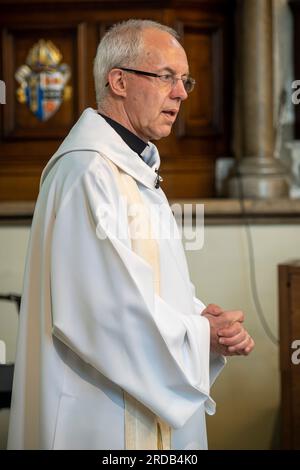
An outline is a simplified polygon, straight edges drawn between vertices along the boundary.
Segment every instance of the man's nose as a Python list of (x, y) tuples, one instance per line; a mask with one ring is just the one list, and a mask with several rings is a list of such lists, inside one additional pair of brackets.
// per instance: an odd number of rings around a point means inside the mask
[(186, 99), (188, 96), (188, 95), (185, 89), (182, 79), (178, 79), (176, 82), (176, 83), (172, 88), (171, 92), (170, 97), (174, 99), (178, 99), (178, 98), (182, 101)]

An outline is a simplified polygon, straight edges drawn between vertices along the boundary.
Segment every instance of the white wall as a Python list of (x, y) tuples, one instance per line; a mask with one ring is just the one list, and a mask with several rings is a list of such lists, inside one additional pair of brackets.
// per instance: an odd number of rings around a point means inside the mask
[[(0, 227), (0, 293), (21, 293), (22, 289), (23, 270), (25, 262), (26, 250), (29, 234), (29, 228), (10, 228)], [(4, 340), (6, 345), (6, 363), (13, 362), (15, 355), (17, 328), (18, 326), (18, 317), (16, 307), (13, 303), (0, 301), (0, 340)], [(3, 408), (0, 412), (0, 449), (6, 448), (7, 431), (9, 416), (9, 411)]]
[[(23, 227), (13, 228), (5, 227), (0, 227), (0, 294), (13, 293), (20, 294), (22, 290), (23, 271), (25, 262), (26, 251), (29, 237), (29, 227)], [(18, 321), (17, 309), (14, 303), (1, 301), (0, 306), (0, 339), (5, 339), (7, 359), (6, 362), (12, 362), (15, 356), (16, 338), (16, 332)]]
[[(20, 294), (22, 290), (23, 271), (25, 262), (26, 250), (29, 234), (29, 228), (24, 227), (12, 228), (0, 227), (0, 294), (15, 293)], [(0, 301), (0, 340), (4, 340), (6, 345), (6, 363), (13, 362), (15, 355), (17, 329), (18, 325), (18, 316), (15, 304), (8, 302)], [(9, 412), (5, 408), (0, 411), (0, 449), (6, 448), (7, 431)]]
[[(217, 415), (207, 418), (210, 448), (229, 449), (268, 449), (278, 442), (279, 374), (278, 348), (267, 338), (258, 319), (252, 299), (250, 290), (248, 253), (244, 226), (212, 227), (205, 228), (205, 242), (202, 250), (187, 252), (191, 275), (199, 297), (206, 303), (215, 302), (226, 308), (243, 309), (247, 317), (247, 325), (256, 342), (255, 352), (247, 358), (241, 357), (230, 358), (227, 366), (213, 388), (212, 395), (217, 402)], [(277, 335), (278, 321), (277, 277), (277, 265), (290, 259), (300, 258), (300, 226), (269, 226), (252, 226), (251, 231), (254, 243), (256, 270), (260, 297), (264, 313), (273, 332)], [(16, 227), (7, 228), (1, 227), (0, 232), (0, 292), (21, 292), (23, 270), (29, 234), (29, 229)], [(7, 355), (9, 362), (14, 359), (17, 324), (17, 318), (14, 306), (0, 302), (0, 339), (4, 339), (7, 345)], [(8, 410), (1, 410), (0, 415), (0, 449), (5, 447), (8, 416)]]

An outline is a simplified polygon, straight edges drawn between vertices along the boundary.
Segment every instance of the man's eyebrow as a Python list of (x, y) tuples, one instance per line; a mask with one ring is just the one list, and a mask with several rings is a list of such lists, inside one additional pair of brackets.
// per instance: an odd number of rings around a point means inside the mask
[[(161, 68), (158, 72), (158, 73), (162, 73), (167, 72), (173, 75), (176, 75), (176, 71), (170, 67), (165, 67)], [(187, 73), (182, 74), (182, 76), (188, 76), (189, 74), (189, 72), (185, 72)]]

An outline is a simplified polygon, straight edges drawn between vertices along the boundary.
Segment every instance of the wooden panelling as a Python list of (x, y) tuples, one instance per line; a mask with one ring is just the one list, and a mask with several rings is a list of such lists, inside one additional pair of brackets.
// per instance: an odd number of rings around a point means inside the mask
[(209, 157), (204, 157), (196, 159), (186, 154), (183, 158), (162, 162), (160, 174), (163, 176), (162, 188), (167, 194), (171, 194), (173, 198), (179, 199), (184, 198), (193, 198), (194, 193), (197, 193), (199, 198), (212, 197), (213, 195), (213, 160)]
[[(0, 78), (6, 82), (7, 103), (1, 106), (0, 167), (0, 201), (34, 200), (38, 192), (38, 180), (44, 166), (81, 113), (88, 106), (96, 108), (93, 77), (93, 61), (99, 40), (110, 25), (116, 22), (130, 18), (149, 18), (169, 25), (182, 33), (182, 41), (189, 59), (191, 74), (197, 81), (196, 89), (184, 104), (172, 133), (169, 137), (156, 143), (160, 151), (162, 163), (161, 173), (164, 178), (164, 188), (169, 198), (214, 197), (214, 183), (215, 161), (217, 157), (230, 154), (232, 74), (233, 54), (231, 49), (232, 39), (231, 35), (235, 4), (231, 0), (149, 1), (129, 1), (100, 0), (96, 2), (85, 0), (68, 1), (50, 0), (42, 1), (0, 0), (1, 56)], [(15, 78), (15, 73), (19, 66), (24, 64), (29, 50), (40, 39), (51, 40), (63, 55), (62, 61), (71, 67), (71, 77), (67, 85), (72, 85), (73, 93), (71, 99), (62, 103), (58, 111), (46, 122), (39, 121), (26, 106), (16, 101), (16, 91), (19, 86)]]
[(300, 450), (300, 364), (292, 362), (292, 356), (295, 351), (292, 347), (293, 342), (296, 340), (300, 341), (300, 262), (296, 261), (288, 264), (279, 266), (279, 294), (280, 316), (280, 355), (281, 377), (281, 410), (282, 414), (281, 418), (282, 426), (282, 448), (287, 449)]
[(222, 94), (223, 72), (223, 32), (221, 26), (198, 21), (198, 23), (178, 22), (178, 28), (184, 39), (183, 44), (188, 56), (190, 63), (190, 73), (196, 80), (196, 86), (191, 100), (187, 100), (185, 108), (179, 119), (178, 131), (179, 137), (186, 137), (213, 136), (220, 135), (222, 131)]

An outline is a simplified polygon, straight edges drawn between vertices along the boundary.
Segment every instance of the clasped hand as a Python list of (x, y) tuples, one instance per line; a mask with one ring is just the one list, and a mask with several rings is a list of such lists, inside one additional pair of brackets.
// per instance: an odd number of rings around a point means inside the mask
[(211, 351), (225, 356), (242, 355), (248, 355), (253, 349), (255, 343), (247, 331), (242, 324), (244, 320), (244, 315), (242, 311), (224, 311), (218, 306), (214, 304), (209, 304), (201, 313), (201, 315), (206, 317), (210, 324)]

